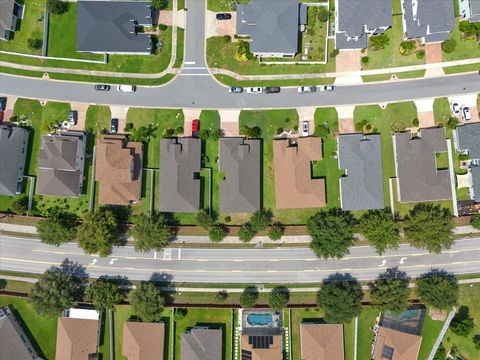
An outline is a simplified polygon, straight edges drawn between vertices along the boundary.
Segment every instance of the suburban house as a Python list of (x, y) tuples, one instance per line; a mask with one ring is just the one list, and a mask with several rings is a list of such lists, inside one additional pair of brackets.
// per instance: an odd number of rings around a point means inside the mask
[(182, 334), (181, 343), (181, 360), (202, 360), (206, 359), (213, 360), (220, 360), (223, 358), (222, 343), (223, 336), (221, 327), (217, 329), (205, 327), (195, 327)]
[(97, 141), (96, 160), (95, 181), (99, 181), (98, 202), (102, 205), (128, 205), (132, 203), (136, 203), (141, 198), (143, 149), (143, 144), (139, 142), (129, 142), (125, 135), (104, 135)]
[(12, 196), (21, 193), (23, 182), (29, 138), (29, 131), (24, 128), (14, 126), (0, 125), (0, 195)]
[(454, 132), (454, 142), (456, 151), (462, 154), (468, 154), (470, 160), (467, 162), (470, 187), (469, 191), (471, 199), (476, 203), (480, 203), (480, 123), (474, 123), (458, 126)]
[(13, 33), (17, 30), (17, 21), (23, 18), (24, 9), (24, 5), (19, 3), (14, 0), (0, 0), (0, 40), (9, 40), (13, 37)]
[(56, 350), (55, 360), (89, 360), (98, 358), (98, 348), (100, 336), (100, 315), (96, 310), (72, 308), (64, 311), (63, 317), (58, 318)]
[(9, 306), (0, 308), (0, 359), (5, 360), (32, 360), (41, 359), (36, 352), (35, 348), (20, 324)]
[(159, 210), (163, 212), (197, 212), (200, 208), (200, 190), (201, 184), (199, 175), (201, 168), (201, 139), (197, 138), (170, 138), (160, 140), (160, 159)]
[(126, 357), (127, 360), (164, 360), (165, 327), (164, 323), (156, 323), (134, 322), (128, 321), (124, 323), (123, 332), (122, 354)]
[(240, 314), (242, 322), (240, 345), (241, 349), (241, 360), (283, 360), (283, 332), (282, 323), (283, 319), (281, 313), (270, 311), (272, 310), (247, 310), (243, 309)]
[(420, 202), (452, 199), (452, 193), (450, 175), (448, 169), (437, 169), (437, 153), (445, 153), (448, 151), (444, 128), (425, 128), (419, 130), (417, 136), (413, 137), (410, 131), (395, 133), (393, 136), (394, 154), (397, 180), (397, 188), (398, 200), (401, 202)]
[(454, 5), (452, 0), (402, 0), (402, 11), (403, 15), (402, 20), (405, 39), (421, 39), (423, 43), (428, 43), (441, 42), (450, 38), (450, 34), (455, 27)]
[(249, 213), (261, 209), (261, 140), (255, 139), (251, 139), (247, 140), (242, 137), (229, 137), (219, 139), (219, 170), (224, 176), (220, 183), (220, 211), (231, 213)]
[(467, 20), (470, 22), (479, 22), (480, 20), (480, 0), (458, 0), (459, 6), (459, 11), (460, 15), (463, 20)]
[(273, 140), (273, 160), (275, 187), (275, 196), (276, 208), (280, 209), (297, 208), (314, 208), (326, 206), (325, 183), (325, 179), (321, 178), (312, 178), (312, 162), (322, 160), (322, 141), (320, 137), (302, 137), (294, 140), (286, 139)]
[(237, 4), (236, 11), (237, 16), (236, 25), (236, 35), (243, 37), (250, 36), (250, 51), (255, 55), (261, 57), (294, 57), (299, 51), (299, 47), (300, 25), (305, 25), (307, 17), (307, 6), (304, 4), (300, 4), (298, 0), (252, 0), (247, 4)]
[(382, 34), (392, 25), (392, 0), (364, 0), (360, 1), (344, 0), (335, 0), (335, 48), (340, 50), (353, 49), (362, 49), (367, 48), (368, 41), (368, 36)]
[(339, 168), (345, 170), (345, 176), (340, 178), (340, 196), (341, 208), (344, 210), (357, 210), (380, 209), (384, 208), (384, 190), (382, 164), (381, 135), (377, 134), (364, 135), (362, 134), (348, 134), (338, 136), (338, 150)]
[(112, 1), (80, 0), (77, 3), (77, 52), (103, 53), (118, 54), (134, 54), (147, 55), (151, 53), (152, 49), (152, 44), (150, 35), (143, 32), (143, 28), (147, 26), (152, 26), (152, 11), (150, 6), (150, 2), (140, 1)]
[(310, 323), (303, 323), (300, 325), (301, 347), (301, 360), (344, 360), (344, 347), (343, 324)]
[(38, 158), (39, 170), (37, 178), (37, 193), (41, 195), (62, 196), (76, 197), (82, 194), (83, 183), (84, 179), (84, 165), (85, 159), (86, 137), (85, 132), (75, 131), (68, 131), (55, 135), (46, 135), (42, 137), (39, 156)]

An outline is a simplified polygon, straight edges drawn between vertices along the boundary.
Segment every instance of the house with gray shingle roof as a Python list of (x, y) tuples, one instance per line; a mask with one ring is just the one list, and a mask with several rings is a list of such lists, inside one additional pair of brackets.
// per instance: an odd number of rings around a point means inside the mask
[(10, 196), (21, 193), (22, 189), (27, 154), (28, 150), (29, 132), (27, 129), (15, 126), (0, 125), (0, 194)]
[(397, 180), (397, 191), (399, 202), (416, 202), (446, 200), (452, 198), (451, 187), (450, 174), (448, 169), (437, 169), (436, 154), (448, 151), (444, 128), (426, 128), (419, 130), (418, 135), (414, 137), (410, 131), (395, 133), (393, 136), (394, 154)]
[(299, 50), (299, 39), (300, 23), (305, 23), (307, 18), (306, 14), (307, 8), (305, 4), (299, 4), (298, 0), (251, 0), (249, 4), (238, 4), (236, 10), (237, 17), (236, 24), (236, 32), (238, 36), (250, 36), (250, 51), (257, 56), (264, 57), (293, 57)]
[(362, 134), (347, 134), (338, 136), (338, 148), (339, 152), (338, 157), (340, 168), (345, 170), (346, 176), (340, 178), (340, 196), (341, 208), (344, 210), (358, 210), (381, 209), (385, 207), (384, 198), (384, 190), (382, 166), (381, 142), (381, 138), (379, 134), (364, 135)]
[(223, 177), (220, 183), (220, 211), (232, 213), (246, 213), (253, 212), (261, 208), (261, 140), (255, 139), (245, 139), (241, 137), (230, 137), (219, 139), (219, 170)]
[(402, 0), (402, 11), (403, 15), (402, 20), (405, 39), (422, 39), (423, 43), (441, 42), (450, 38), (450, 33), (455, 29), (455, 21), (453, 0)]
[(64, 196), (78, 197), (82, 192), (84, 169), (86, 138), (85, 133), (78, 131), (69, 131), (55, 135), (46, 135), (42, 137), (40, 150), (38, 159), (39, 169), (37, 179), (37, 193), (41, 195)]
[(459, 4), (459, 12), (462, 19), (463, 20), (467, 20), (470, 22), (479, 22), (480, 20), (480, 0), (458, 0)]
[(358, 49), (367, 48), (367, 44), (368, 36), (382, 34), (392, 25), (392, 4), (391, 0), (364, 0), (360, 1), (344, 0), (335, 0), (335, 48), (342, 50), (347, 49)]
[(222, 360), (222, 329), (215, 329), (204, 327), (195, 327), (190, 330), (182, 334), (181, 345), (181, 360)]
[(163, 212), (197, 212), (200, 208), (200, 189), (201, 185), (199, 175), (201, 168), (201, 139), (197, 138), (172, 138), (170, 139), (161, 139), (160, 144), (160, 165), (159, 196), (159, 210)]
[(457, 127), (454, 131), (454, 142), (457, 152), (470, 155), (470, 165), (468, 171), (471, 181), (470, 196), (476, 203), (480, 203), (480, 123), (472, 123), (470, 124), (465, 124)]
[(0, 0), (0, 40), (10, 40), (17, 29), (18, 20), (23, 18), (24, 9), (24, 5), (19, 3), (14, 0)]
[(150, 2), (138, 1), (111, 1), (81, 0), (77, 3), (77, 51), (82, 52), (124, 54), (139, 54), (147, 55), (151, 53), (152, 47), (151, 36), (140, 31), (142, 26), (152, 26), (152, 11), (150, 6)]

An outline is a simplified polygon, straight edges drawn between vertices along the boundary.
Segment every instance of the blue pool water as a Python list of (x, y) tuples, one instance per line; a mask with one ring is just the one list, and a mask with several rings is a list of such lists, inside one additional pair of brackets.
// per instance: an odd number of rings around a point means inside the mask
[(273, 326), (273, 319), (272, 314), (266, 313), (252, 313), (248, 315), (247, 316), (247, 323), (252, 326)]

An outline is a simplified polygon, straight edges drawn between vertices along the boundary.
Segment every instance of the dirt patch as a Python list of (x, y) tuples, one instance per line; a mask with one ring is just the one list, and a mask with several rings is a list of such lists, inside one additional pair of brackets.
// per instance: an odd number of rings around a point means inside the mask
[(340, 51), (336, 58), (336, 72), (342, 72), (361, 71), (361, 56), (362, 58), (361, 50), (350, 50), (346, 51)]
[(341, 118), (343, 119), (339, 119), (339, 133), (341, 134), (356, 133), (354, 119), (352, 118)]
[(230, 20), (216, 20), (216, 12), (207, 11), (206, 18), (206, 36), (207, 38), (215, 36), (221, 36), (228, 35), (232, 37), (236, 34), (236, 12), (228, 12), (232, 16)]
[(426, 64), (430, 64), (442, 62), (442, 56), (441, 43), (429, 43), (425, 45), (425, 60)]

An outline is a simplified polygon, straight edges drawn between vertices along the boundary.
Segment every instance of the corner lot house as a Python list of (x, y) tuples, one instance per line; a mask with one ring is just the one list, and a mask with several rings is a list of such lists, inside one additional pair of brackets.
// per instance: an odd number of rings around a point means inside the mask
[(23, 18), (24, 5), (18, 3), (14, 0), (0, 0), (0, 40), (10, 40), (17, 28), (17, 20)]
[(201, 139), (197, 138), (173, 138), (173, 139), (160, 139), (160, 159), (159, 210), (163, 212), (195, 212), (199, 210), (200, 206), (200, 187), (201, 185), (199, 175), (201, 168)]
[(344, 0), (335, 0), (335, 47), (340, 50), (351, 49), (358, 49), (367, 48), (367, 44), (368, 36), (382, 34), (392, 25), (392, 4), (391, 0), (364, 0), (360, 1)]
[(306, 17), (307, 7), (303, 4), (299, 4), (298, 0), (251, 0), (249, 4), (238, 4), (236, 9), (237, 15), (236, 30), (237, 36), (250, 36), (250, 51), (257, 56), (264, 57), (294, 57), (299, 50), (299, 39), (300, 25), (306, 24)]
[(455, 22), (453, 1), (449, 0), (402, 0), (402, 11), (403, 15), (402, 20), (405, 39), (421, 39), (423, 43), (441, 42), (450, 38), (450, 32), (455, 28)]
[(261, 154), (261, 141), (253, 139), (248, 140), (240, 137), (232, 137), (219, 139), (219, 170), (224, 176), (220, 183), (220, 211), (232, 213), (249, 213), (261, 209), (261, 170), (260, 166)]
[(322, 159), (322, 140), (318, 137), (303, 137), (292, 141), (288, 139), (273, 140), (273, 149), (275, 189), (275, 196), (276, 208), (282, 209), (291, 208), (313, 208), (326, 206), (325, 180), (321, 178), (316, 179), (312, 178), (312, 172), (311, 167), (313, 161), (317, 161)]
[(214, 329), (203, 327), (194, 327), (182, 335), (181, 344), (181, 360), (222, 360), (222, 329)]
[(470, 22), (479, 22), (480, 20), (480, 0), (458, 0), (459, 4), (459, 10), (461, 18), (469, 21)]
[(164, 360), (164, 349), (165, 327), (163, 323), (126, 322), (125, 322), (123, 329), (123, 339), (122, 354), (129, 360)]
[(468, 154), (470, 159), (468, 162), (468, 171), (470, 183), (470, 196), (476, 203), (480, 203), (480, 123), (473, 123), (464, 125), (458, 126), (454, 132), (454, 141), (456, 149), (459, 153)]
[(104, 135), (97, 141), (96, 160), (95, 180), (99, 182), (99, 204), (106, 205), (128, 205), (131, 203), (135, 203), (141, 198), (142, 170), (143, 144), (138, 142), (129, 142), (125, 135)]
[(400, 202), (418, 202), (452, 199), (450, 175), (448, 169), (437, 169), (436, 157), (436, 153), (447, 152), (447, 146), (444, 128), (426, 128), (420, 130), (417, 137), (413, 137), (410, 132), (395, 133), (393, 137), (395, 161), (397, 180), (397, 188), (398, 198)]
[(23, 178), (25, 170), (26, 157), (28, 149), (29, 131), (23, 128), (14, 126), (0, 125), (0, 194), (3, 195), (12, 196), (18, 194), (22, 191)]
[(40, 359), (33, 345), (30, 341), (27, 335), (16, 318), (9, 306), (7, 306), (0, 309), (0, 359), (5, 360), (32, 360)]
[(381, 143), (381, 137), (377, 134), (368, 135), (358, 134), (349, 134), (338, 136), (339, 163), (339, 167), (345, 170), (346, 176), (340, 178), (340, 193), (341, 208), (344, 210), (357, 210), (380, 209), (384, 208), (384, 192), (382, 166)]
[(303, 323), (300, 325), (301, 345), (301, 360), (344, 360), (344, 347), (343, 324), (327, 324)]
[(77, 7), (77, 51), (82, 52), (102, 53), (125, 54), (142, 54), (147, 55), (151, 53), (152, 44), (150, 36), (142, 32), (143, 26), (152, 26), (152, 12), (150, 6), (150, 2), (134, 1), (111, 1), (79, 0)]
[(55, 135), (47, 135), (42, 137), (40, 151), (38, 160), (39, 166), (39, 170), (37, 180), (37, 193), (41, 195), (64, 196), (76, 197), (82, 193), (83, 182), (86, 139), (85, 133), (77, 131), (69, 131)]

